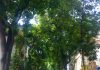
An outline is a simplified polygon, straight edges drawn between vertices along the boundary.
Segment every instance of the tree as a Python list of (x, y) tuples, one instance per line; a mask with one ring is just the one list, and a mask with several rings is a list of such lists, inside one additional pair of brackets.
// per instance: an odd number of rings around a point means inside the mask
[[(26, 69), (33, 70), (31, 69), (42, 70), (52, 69), (59, 70), (66, 69), (66, 65), (71, 61), (71, 57), (76, 54), (82, 49), (83, 52), (81, 53), (88, 54), (93, 52), (90, 52), (94, 50), (94, 47), (90, 47), (91, 44), (92, 46), (93, 41), (91, 41), (92, 37), (94, 37), (98, 29), (96, 24), (92, 24), (93, 22), (91, 21), (90, 23), (89, 19), (91, 19), (90, 17), (85, 15), (84, 17), (84, 19), (82, 15), (84, 15), (82, 12), (87, 13), (82, 10), (81, 9), (81, 2), (83, 1), (75, 0), (68, 0), (66, 3), (66, 0), (35, 0), (0, 0), (0, 36), (1, 44), (0, 42), (1, 53), (2, 57), (0, 61), (1, 70), (9, 70), (9, 66), (12, 48), (13, 48), (13, 44), (14, 42), (16, 46), (16, 50), (15, 54), (14, 60), (20, 61), (22, 63), (18, 63), (18, 69), (24, 69), (23, 67), (21, 68), (20, 67), (25, 61), (25, 65), (29, 66), (27, 65), (30, 63), (29, 67), (25, 68)], [(30, 19), (36, 14), (40, 16), (40, 23), (37, 27), (33, 27), (35, 26), (29, 24)], [(23, 47), (27, 48), (28, 45), (29, 49), (29, 52), (28, 50), (29, 56), (28, 58), (25, 57), (21, 57), (23, 56), (23, 52), (21, 52), (21, 51)], [(20, 19), (24, 19), (24, 25), (21, 27), (17, 24), (19, 20)], [(78, 21), (77, 16), (80, 17), (82, 17), (81, 22), (81, 23), (85, 23), (81, 25), (79, 19)], [(15, 58), (19, 58), (17, 57), (21, 58), (19, 60), (15, 59)], [(83, 14), (80, 15), (80, 12), (81, 13)], [(23, 61), (23, 58), (24, 59), (26, 60)], [(87, 48), (88, 50), (88, 51), (86, 50)], [(95, 25), (95, 29), (94, 27)]]
[[(9, 68), (10, 59), (11, 55), (12, 48), (13, 46), (14, 38), (17, 32), (17, 24), (19, 20), (23, 13), (26, 15), (29, 15), (26, 13), (30, 13), (30, 11), (43, 14), (45, 10), (43, 10), (49, 7), (50, 8), (56, 8), (49, 5), (53, 3), (53, 1), (49, 1), (47, 0), (43, 1), (39, 0), (35, 1), (31, 0), (25, 0), (27, 1), (21, 0), (14, 0), (16, 1), (10, 0), (0, 0), (0, 29), (1, 27), (0, 31), (1, 31), (0, 35), (1, 43), (1, 47), (0, 47), (2, 51), (1, 56), (2, 57), (0, 61), (1, 70), (8, 70)], [(7, 37), (7, 43), (5, 38), (5, 37)], [(6, 34), (5, 30), (8, 30)], [(24, 11), (29, 10), (26, 12)]]

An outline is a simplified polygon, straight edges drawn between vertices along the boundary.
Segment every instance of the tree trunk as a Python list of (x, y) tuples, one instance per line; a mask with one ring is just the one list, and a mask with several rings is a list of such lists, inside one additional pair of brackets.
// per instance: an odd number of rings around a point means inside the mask
[(64, 66), (64, 70), (67, 70), (67, 65), (69, 64), (65, 64)]
[(0, 70), (4, 70), (5, 60), (4, 56), (5, 52), (5, 47), (6, 41), (4, 31), (4, 27), (1, 19), (0, 21)]
[(13, 36), (12, 29), (9, 25), (9, 29), (7, 39), (6, 46), (5, 51), (6, 49), (5, 54), (6, 59), (5, 62), (6, 60), (5, 65), (5, 70), (9, 70), (10, 61), (11, 55), (13, 44), (14, 37)]
[(9, 70), (9, 66), (10, 62), (11, 54), (13, 43), (13, 36), (11, 27), (10, 26), (8, 32), (7, 36), (7, 40), (6, 37), (4, 29), (4, 24), (3, 20), (0, 20), (0, 70)]
[(83, 50), (82, 53), (82, 65), (84, 70), (86, 69), (85, 66), (84, 55)]

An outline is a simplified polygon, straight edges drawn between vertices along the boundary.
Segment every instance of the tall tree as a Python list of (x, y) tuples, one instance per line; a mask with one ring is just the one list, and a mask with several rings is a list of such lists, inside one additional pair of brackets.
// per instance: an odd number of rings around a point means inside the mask
[[(9, 70), (9, 66), (11, 54), (12, 49), (15, 35), (16, 35), (17, 31), (16, 29), (17, 25), (18, 22), (24, 11), (29, 10), (27, 11), (32, 11), (33, 13), (36, 12), (34, 13), (39, 13), (43, 14), (45, 10), (43, 10), (49, 8), (47, 7), (53, 8), (55, 7), (52, 7), (49, 5), (53, 3), (53, 1), (49, 1), (47, 0), (43, 1), (39, 0), (36, 1), (32, 0), (0, 0), (0, 31), (1, 33), (0, 32), (1, 45), (0, 43), (1, 47), (0, 45), (1, 51), (1, 57), (2, 57), (0, 61), (1, 70)], [(8, 30), (7, 32), (6, 34), (6, 30)], [(25, 12), (24, 14), (26, 15)]]
[[(12, 48), (13, 48), (13, 44), (15, 39), (19, 39), (19, 41), (19, 43), (20, 45), (17, 44), (18, 41), (16, 42), (17, 50), (20, 53), (22, 47), (27, 46), (25, 45), (30, 46), (28, 59), (26, 63), (29, 63), (30, 61), (31, 66), (30, 64), (28, 68), (25, 69), (33, 70), (31, 69), (41, 70), (41, 69), (45, 70), (50, 68), (51, 69), (55, 68), (55, 69), (59, 70), (66, 69), (66, 65), (70, 62), (71, 58), (71, 56), (76, 54), (80, 49), (84, 49), (84, 53), (87, 54), (85, 53), (89, 54), (94, 48), (92, 47), (91, 49), (90, 45), (92, 44), (91, 39), (91, 38), (95, 36), (97, 28), (93, 28), (94, 26), (98, 26), (96, 24), (92, 24), (92, 20), (91, 22), (88, 22), (89, 17), (84, 17), (84, 22), (82, 19), (82, 27), (80, 31), (80, 23), (78, 19), (76, 18), (80, 18), (80, 15), (84, 15), (85, 14), (79, 14), (85, 10), (80, 11), (81, 7), (81, 2), (83, 1), (75, 0), (67, 0), (69, 1), (63, 0), (21, 0), (0, 0), (0, 46), (1, 44), (0, 49), (1, 57), (0, 62), (1, 70), (9, 70), (9, 66)], [(40, 17), (40, 25), (36, 27), (33, 26), (28, 24), (30, 20), (36, 14), (38, 14)], [(19, 20), (20, 19), (24, 19), (24, 24), (25, 24), (22, 29), (20, 26), (19, 29), (17, 24)], [(23, 59), (22, 54), (17, 55)], [(20, 35), (19, 32), (22, 31), (23, 35)], [(82, 34), (82, 42), (80, 42), (80, 39)], [(19, 37), (15, 36), (19, 34)], [(18, 29), (20, 30), (18, 33)], [(17, 69), (21, 69), (23, 68), (19, 68)], [(20, 40), (24, 40), (22, 41), (20, 41)], [(20, 46), (20, 48), (17, 47)], [(87, 48), (88, 50), (88, 51), (86, 50)], [(32, 66), (33, 64), (33, 68)]]

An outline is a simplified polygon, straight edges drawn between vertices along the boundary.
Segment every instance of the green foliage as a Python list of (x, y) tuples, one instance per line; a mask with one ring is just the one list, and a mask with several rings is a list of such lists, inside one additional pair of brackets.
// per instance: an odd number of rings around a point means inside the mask
[[(13, 34), (15, 35), (15, 44), (14, 42), (15, 48), (15, 52), (12, 57), (11, 65), (11, 69), (14, 70), (57, 70), (61, 70), (65, 69), (66, 65), (70, 62), (71, 62), (71, 58), (77, 54), (77, 53), (81, 53), (80, 49), (81, 51), (81, 48), (85, 56), (89, 57), (90, 60), (94, 60), (95, 52), (95, 47), (93, 38), (97, 33), (99, 29), (99, 27), (96, 23), (98, 22), (94, 19), (92, 19), (93, 17), (94, 16), (89, 13), (86, 13), (86, 11), (82, 5), (81, 6), (81, 1), (77, 0), (9, 0), (8, 4), (4, 5), (6, 6), (6, 14), (8, 18), (9, 21), (12, 25), (13, 30), (15, 31), (17, 35)], [(36, 26), (32, 25), (34, 24), (29, 24), (30, 18), (31, 20), (36, 13), (39, 17), (39, 24)], [(19, 19), (23, 19), (24, 24), (21, 26), (20, 24), (19, 26), (15, 23), (17, 23)], [(88, 6), (90, 7), (86, 7), (86, 9), (87, 9), (92, 6)], [(92, 54), (92, 56), (89, 55)], [(0, 11), (1, 12), (3, 9)], [(1, 10), (1, 6), (0, 8)]]

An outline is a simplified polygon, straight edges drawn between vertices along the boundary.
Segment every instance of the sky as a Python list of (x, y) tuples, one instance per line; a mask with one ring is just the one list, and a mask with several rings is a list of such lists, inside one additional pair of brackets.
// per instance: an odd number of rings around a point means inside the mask
[[(32, 24), (37, 25), (39, 20), (38, 19), (38, 15), (34, 15), (32, 19), (30, 19), (29, 23)], [(24, 19), (20, 19), (18, 22), (18, 24), (23, 25), (24, 23), (24, 21), (23, 23)]]
[(100, 3), (95, 9), (97, 12), (100, 12)]

